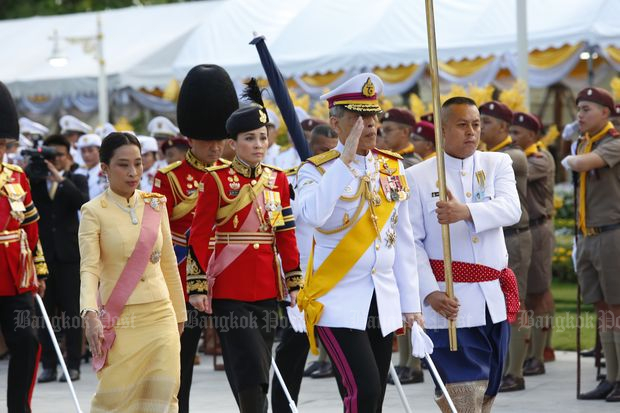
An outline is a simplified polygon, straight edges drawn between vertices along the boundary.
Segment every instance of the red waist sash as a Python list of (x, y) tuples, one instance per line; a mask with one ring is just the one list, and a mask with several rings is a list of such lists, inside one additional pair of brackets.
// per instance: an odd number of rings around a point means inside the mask
[[(483, 265), (463, 262), (453, 261), (452, 266), (453, 281), (461, 283), (473, 283), (499, 280), (501, 289), (505, 297), (508, 323), (515, 322), (520, 306), (518, 288), (515, 274), (510, 268), (506, 268), (500, 271), (490, 267)], [(444, 264), (443, 260), (436, 260), (430, 259), (429, 261), (434, 275), (438, 282), (445, 282), (445, 277)]]

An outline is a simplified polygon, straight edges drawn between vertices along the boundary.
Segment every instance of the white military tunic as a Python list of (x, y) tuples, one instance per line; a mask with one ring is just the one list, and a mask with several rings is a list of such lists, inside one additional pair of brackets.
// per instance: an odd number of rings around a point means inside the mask
[(293, 145), (287, 149), (279, 153), (276, 157), (273, 165), (277, 166), (279, 168), (286, 170), (297, 167), (301, 164), (301, 160), (299, 156), (297, 151)]
[(88, 169), (84, 166), (76, 169), (75, 174), (80, 174), (86, 176), (88, 180), (89, 194), (89, 199), (93, 199), (104, 191), (108, 187), (108, 183), (99, 163), (98, 163), (92, 168)]
[(263, 163), (269, 165), (273, 165), (275, 166), (276, 159), (278, 155), (279, 155), (281, 151), (280, 150), (281, 146), (275, 143), (273, 143), (267, 150), (265, 154), (265, 156), (263, 160)]
[[(381, 240), (375, 240), (354, 266), (333, 289), (316, 300), (325, 305), (318, 326), (365, 330), (371, 299), (375, 292), (382, 332), (385, 336), (403, 326), (402, 313), (420, 312), (420, 304), (415, 250), (406, 202), (397, 201), (390, 218), (381, 230)], [(321, 165), (325, 172), (323, 176), (313, 164), (303, 164), (298, 174), (296, 214), (311, 227), (329, 230), (342, 226), (346, 215), (352, 218), (360, 201), (366, 203), (360, 215), (364, 215), (369, 203), (363, 196), (353, 202), (341, 200), (341, 196), (355, 195), (364, 175), (370, 176), (373, 190), (380, 190), (377, 156), (371, 152), (365, 156), (357, 156), (350, 166), (359, 177), (355, 177), (351, 170), (338, 158)], [(315, 230), (314, 271), (318, 268), (346, 234), (355, 224), (346, 229), (328, 235)], [(396, 241), (390, 248), (386, 243), (386, 233), (391, 229), (397, 214)], [(344, 146), (339, 142), (335, 149), (342, 153)], [(374, 244), (380, 245), (378, 251)]]
[[(502, 227), (512, 225), (520, 219), (521, 211), (511, 159), (507, 154), (476, 151), (471, 157), (462, 160), (445, 155), (447, 187), (456, 199), (468, 206), (473, 222), (460, 221), (450, 225), (452, 260), (483, 265), (499, 270), (507, 268), (508, 258)], [(439, 200), (436, 156), (407, 169), (406, 174), (411, 190), (409, 208), (416, 246), (418, 270), (420, 278), (420, 293), (426, 328), (448, 328), (447, 320), (434, 311), (424, 300), (431, 293), (438, 290), (445, 291), (445, 283), (436, 281), (429, 263), (429, 259), (443, 260), (443, 251), (441, 229), (436, 213), (436, 204)], [(486, 305), (494, 323), (506, 320), (506, 309), (505, 298), (498, 280), (475, 283), (454, 283), (454, 293), (461, 303), (456, 323), (459, 328), (486, 325), (485, 312)], [(485, 172), (481, 183), (475, 176), (481, 176), (480, 170)]]

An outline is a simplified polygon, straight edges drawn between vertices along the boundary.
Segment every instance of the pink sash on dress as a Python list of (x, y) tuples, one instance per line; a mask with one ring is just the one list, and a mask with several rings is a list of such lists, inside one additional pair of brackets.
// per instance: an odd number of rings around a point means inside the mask
[(134, 250), (128, 260), (105, 306), (100, 306), (100, 319), (103, 325), (103, 339), (101, 356), (92, 358), (93, 369), (97, 372), (103, 368), (106, 362), (108, 353), (114, 342), (116, 336), (114, 327), (120, 316), (128, 299), (136, 287), (148, 264), (159, 233), (160, 225), (159, 226), (160, 217), (159, 208), (165, 208), (161, 199), (158, 207), (153, 207), (149, 201), (145, 204), (139, 237)]

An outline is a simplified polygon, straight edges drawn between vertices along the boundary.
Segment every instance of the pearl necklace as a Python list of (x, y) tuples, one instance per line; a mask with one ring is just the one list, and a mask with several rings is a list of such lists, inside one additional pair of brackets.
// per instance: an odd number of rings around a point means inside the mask
[(110, 200), (122, 210), (126, 212), (130, 215), (131, 221), (133, 225), (137, 225), (138, 224), (138, 220), (135, 208), (137, 201), (137, 195), (135, 200), (134, 201), (134, 205), (132, 206), (125, 207), (118, 203), (112, 196), (108, 196)]

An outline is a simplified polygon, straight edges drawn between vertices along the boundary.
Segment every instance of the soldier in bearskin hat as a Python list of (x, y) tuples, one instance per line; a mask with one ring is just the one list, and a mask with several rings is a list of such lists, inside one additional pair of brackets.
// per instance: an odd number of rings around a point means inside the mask
[[(20, 167), (5, 163), (0, 163), (0, 250), (0, 326), (11, 355), (8, 369), (7, 386), (7, 400), (8, 412), (31, 412), (30, 404), (38, 363), (40, 348), (31, 317), (34, 313), (34, 293), (39, 291), (42, 296), (45, 287), (45, 281), (37, 278), (37, 270), (32, 258), (37, 247), (38, 237), (38, 212), (32, 201), (29, 183), (25, 173)], [(16, 109), (10, 93), (4, 84), (0, 82), (0, 161), (5, 153), (7, 141), (19, 139), (19, 129)]]

